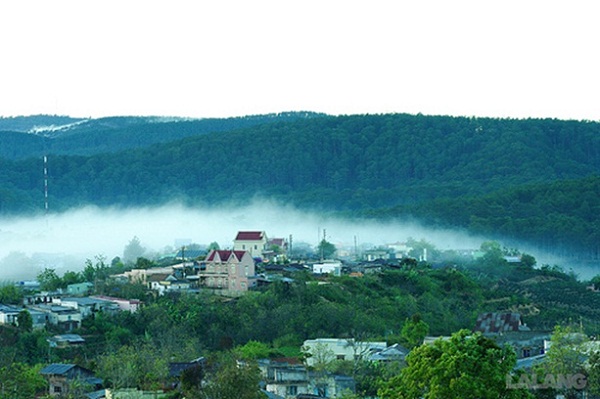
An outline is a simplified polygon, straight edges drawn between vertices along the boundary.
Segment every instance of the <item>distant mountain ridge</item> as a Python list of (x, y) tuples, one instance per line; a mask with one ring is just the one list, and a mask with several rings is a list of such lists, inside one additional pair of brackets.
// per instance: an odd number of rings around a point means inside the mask
[(583, 248), (592, 257), (600, 257), (600, 123), (538, 119), (524, 120), (395, 114), (335, 116), (307, 113), (266, 116), (233, 119), (153, 123), (133, 120), (129, 125), (110, 128), (92, 129), (52, 139), (19, 133), (0, 132), (3, 154), (14, 152), (0, 160), (0, 213), (31, 213), (41, 210), (43, 180), (39, 139), (44, 140), (49, 158), (50, 200), (54, 210), (65, 210), (79, 205), (120, 206), (159, 205), (176, 199), (192, 206), (201, 204), (246, 203), (252, 197), (273, 198), (302, 207), (384, 219), (413, 215), (435, 224), (461, 227), (481, 233), (497, 233), (519, 239), (531, 240), (566, 251), (571, 247)]
[[(245, 128), (267, 123), (283, 122), (324, 116), (324, 114), (309, 112), (282, 112), (282, 113), (226, 118), (191, 118), (156, 116), (143, 117), (131, 116), (92, 118), (74, 118), (63, 116), (42, 115), (0, 118), (0, 136), (2, 143), (0, 147), (0, 158), (21, 159), (51, 154), (72, 155), (90, 155), (115, 152), (148, 146), (157, 143), (164, 143), (192, 136)], [(23, 138), (21, 134), (27, 134), (33, 137)]]
[(8, 131), (26, 133), (32, 133), (39, 127), (50, 127), (52, 126), (57, 127), (64, 126), (86, 120), (85, 118), (75, 118), (67, 116), (49, 115), (33, 115), (29, 116), (0, 117), (0, 131)]

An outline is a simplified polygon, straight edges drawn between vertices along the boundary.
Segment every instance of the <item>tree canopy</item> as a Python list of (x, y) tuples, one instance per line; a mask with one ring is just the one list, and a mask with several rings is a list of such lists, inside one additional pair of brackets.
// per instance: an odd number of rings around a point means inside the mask
[(430, 344), (424, 344), (410, 352), (407, 358), (407, 366), (396, 376), (390, 379), (379, 392), (381, 399), (412, 399), (416, 398), (433, 399), (441, 398), (486, 399), (509, 398), (531, 398), (526, 390), (511, 390), (507, 388), (506, 376), (510, 374), (516, 362), (516, 355), (512, 349), (505, 347), (501, 348), (492, 340), (483, 336), (479, 333), (471, 333), (466, 329), (455, 333), (447, 340), (441, 338)]

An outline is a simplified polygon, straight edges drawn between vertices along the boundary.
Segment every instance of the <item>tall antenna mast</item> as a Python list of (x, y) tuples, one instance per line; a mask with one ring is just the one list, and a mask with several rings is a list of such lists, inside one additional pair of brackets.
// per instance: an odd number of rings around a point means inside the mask
[(49, 207), (48, 204), (48, 176), (47, 161), (47, 157), (45, 154), (43, 158), (44, 162), (44, 200), (45, 212), (46, 216), (48, 215), (48, 211)]

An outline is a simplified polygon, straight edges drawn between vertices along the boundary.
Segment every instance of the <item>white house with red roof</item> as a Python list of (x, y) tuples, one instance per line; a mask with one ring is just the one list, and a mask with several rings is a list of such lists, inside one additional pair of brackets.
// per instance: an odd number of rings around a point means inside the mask
[(265, 231), (239, 231), (236, 236), (234, 240), (234, 250), (239, 251), (249, 251), (252, 257), (262, 257), (263, 252), (267, 250), (267, 246), (268, 240)]
[(199, 283), (201, 287), (216, 289), (227, 290), (235, 292), (243, 292), (255, 284), (255, 267), (254, 260), (249, 251), (231, 250), (212, 250), (207, 256), (204, 262), (204, 269), (199, 272)]

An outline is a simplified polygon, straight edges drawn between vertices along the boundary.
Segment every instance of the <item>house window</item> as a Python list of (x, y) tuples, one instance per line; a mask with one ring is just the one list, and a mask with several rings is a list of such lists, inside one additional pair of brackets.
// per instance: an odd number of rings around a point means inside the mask
[(290, 396), (294, 396), (297, 395), (298, 391), (298, 387), (294, 385), (290, 385), (292, 386), (287, 386), (286, 393), (286, 394)]
[(530, 357), (531, 355), (531, 349), (529, 348), (523, 348), (522, 352), (523, 356), (523, 358)]
[(246, 248), (245, 244), (243, 244), (242, 247), (243, 250), (247, 249)]
[(249, 266), (247, 265), (245, 265), (245, 276), (248, 276), (249, 274)]
[(254, 249), (257, 250), (258, 246), (256, 245), (254, 245)]
[(336, 356), (337, 360), (345, 360), (345, 355), (341, 354), (343, 355), (338, 355)]
[(236, 270), (234, 269), (236, 269), (235, 265), (231, 265), (231, 274), (235, 274)]
[(62, 390), (61, 386), (54, 386), (53, 388), (53, 392), (56, 393), (61, 393), (62, 391)]

